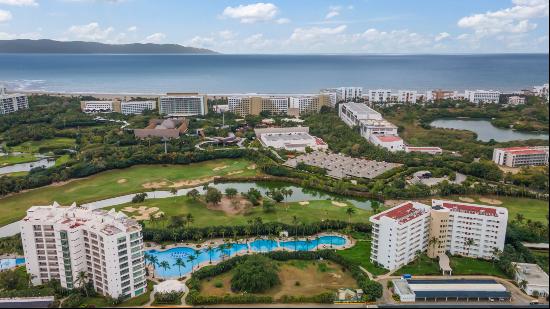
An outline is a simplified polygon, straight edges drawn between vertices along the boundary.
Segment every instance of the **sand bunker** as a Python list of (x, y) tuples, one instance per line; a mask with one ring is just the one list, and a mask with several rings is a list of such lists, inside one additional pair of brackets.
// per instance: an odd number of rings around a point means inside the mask
[(229, 176), (243, 173), (245, 171), (241, 170), (237, 170), (237, 171), (230, 172), (225, 175)]
[(150, 182), (142, 184), (143, 187), (147, 189), (155, 189), (165, 187), (168, 185), (167, 181), (163, 181), (161, 182)]
[(247, 169), (252, 170), (256, 169), (257, 168), (256, 164), (253, 164), (249, 166), (248, 165)]
[(460, 200), (464, 202), (470, 203), (474, 203), (475, 201), (474, 199), (466, 197), (459, 197), (459, 201)]
[(349, 204), (340, 202), (334, 201), (332, 201), (332, 205), (339, 207), (344, 207), (349, 206), (347, 205)]
[(127, 182), (129, 180), (125, 179), (120, 179), (116, 182), (119, 184), (122, 184)]
[(298, 205), (305, 206), (310, 204), (309, 201), (302, 201), (298, 203), (300, 204)]
[(170, 186), (172, 188), (191, 187), (202, 185), (202, 184), (210, 182), (214, 180), (214, 177), (204, 177), (206, 178), (202, 178), (193, 180), (185, 180), (173, 182)]
[(237, 197), (231, 198), (233, 199), (223, 196), (221, 202), (215, 205), (208, 203), (207, 208), (211, 210), (223, 211), (226, 215), (236, 215), (244, 213), (252, 205), (249, 201), (241, 197)]
[[(125, 207), (121, 210), (124, 212), (131, 213), (138, 212), (138, 215), (133, 215), (132, 218), (139, 221), (146, 221), (151, 219), (151, 216), (159, 210), (159, 208), (155, 207), (151, 207), (141, 206), (137, 208), (133, 207), (129, 206), (131, 207)], [(158, 218), (165, 214), (162, 212), (158, 212), (160, 213), (154, 214), (155, 218)]]
[(228, 166), (226, 165), (223, 166), (214, 168), (214, 169), (211, 170), (216, 171), (222, 170), (228, 168)]
[(502, 201), (494, 199), (484, 198), (479, 198), (479, 201), (483, 203), (486, 203), (492, 205), (502, 205)]

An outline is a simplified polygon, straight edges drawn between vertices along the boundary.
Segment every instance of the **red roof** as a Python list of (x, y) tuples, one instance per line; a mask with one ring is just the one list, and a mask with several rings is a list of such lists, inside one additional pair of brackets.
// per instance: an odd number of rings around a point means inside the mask
[(534, 147), (525, 146), (521, 146), (519, 147), (515, 147), (503, 148), (502, 150), (509, 153), (522, 155), (537, 154), (544, 154), (547, 152), (546, 151), (542, 149), (538, 149)]
[(492, 216), (497, 217), (497, 212), (495, 208), (491, 208), (480, 206), (467, 205), (463, 204), (455, 203), (443, 203), (443, 207), (447, 208), (451, 210), (456, 210), (460, 212), (470, 213), (479, 215)]
[(387, 217), (399, 221), (399, 224), (403, 224), (416, 218), (420, 216), (426, 212), (422, 209), (416, 209), (411, 202), (408, 202), (392, 209), (379, 215), (374, 218), (378, 220), (382, 217)]
[(319, 145), (326, 145), (326, 143), (321, 139), (317, 137), (315, 137), (316, 144)]
[(387, 136), (383, 135), (385, 136), (376, 136), (376, 138), (382, 142), (395, 142), (403, 140), (400, 137), (396, 136)]
[(442, 151), (442, 149), (438, 147), (420, 147), (408, 146), (407, 149), (413, 151)]

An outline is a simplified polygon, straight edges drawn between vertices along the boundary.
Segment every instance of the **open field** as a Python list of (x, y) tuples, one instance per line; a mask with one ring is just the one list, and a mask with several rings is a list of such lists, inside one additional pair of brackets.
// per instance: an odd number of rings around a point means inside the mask
[[(347, 221), (349, 217), (346, 213), (346, 208), (333, 206), (331, 201), (310, 201), (309, 205), (303, 206), (298, 203), (282, 203), (276, 206), (276, 211), (272, 213), (268, 213), (264, 212), (261, 206), (249, 208), (244, 214), (229, 215), (225, 212), (221, 210), (215, 210), (215, 206), (208, 209), (204, 203), (199, 200), (195, 201), (185, 196), (163, 199), (150, 199), (140, 203), (134, 204), (130, 203), (116, 207), (115, 209), (120, 210), (126, 207), (137, 207), (141, 206), (156, 207), (168, 217), (177, 215), (192, 214), (194, 218), (193, 226), (198, 227), (221, 225), (246, 225), (248, 220), (255, 217), (261, 217), (264, 222), (279, 222), (292, 224), (293, 215), (297, 217), (301, 223), (309, 223), (318, 222), (324, 219), (329, 218), (335, 220)], [(371, 212), (356, 208), (356, 212), (352, 217), (352, 222), (366, 222)], [(169, 222), (157, 222), (151, 223), (146, 220), (146, 225), (161, 227)], [(128, 213), (129, 216), (134, 213)]]
[[(451, 265), (453, 275), (488, 275), (501, 277), (505, 278), (506, 276), (493, 262), (479, 259), (456, 256), (450, 256), (450, 267)], [(438, 260), (428, 258), (425, 254), (421, 254), (418, 259), (403, 267), (395, 272), (394, 275), (398, 275), (409, 274), (418, 276), (423, 275), (441, 275), (441, 271), (439, 269)]]
[(349, 249), (338, 251), (338, 254), (356, 263), (364, 268), (372, 274), (372, 275), (377, 276), (384, 274), (388, 272), (385, 268), (378, 267), (370, 261), (371, 243), (370, 239), (361, 239), (356, 235), (352, 235), (357, 241), (355, 246)]
[(25, 153), (20, 155), (14, 156), (8, 155), (10, 156), (0, 156), (0, 167), (22, 163), (31, 162), (36, 161), (37, 159), (34, 155)]
[(19, 220), (24, 216), (27, 209), (34, 205), (48, 205), (55, 201), (65, 205), (75, 202), (82, 203), (143, 191), (149, 191), (154, 188), (168, 188), (181, 182), (182, 186), (188, 181), (207, 180), (215, 176), (224, 176), (231, 172), (242, 171), (238, 176), (251, 176), (257, 174), (257, 170), (246, 168), (252, 164), (244, 159), (223, 159), (185, 165), (143, 165), (120, 170), (113, 170), (97, 174), (84, 179), (80, 179), (61, 184), (57, 184), (24, 192), (0, 199), (0, 226)]
[[(301, 261), (293, 260), (286, 262), (279, 262), (279, 276), (281, 284), (264, 293), (257, 295), (271, 296), (275, 299), (280, 299), (283, 295), (294, 296), (311, 296), (320, 294), (326, 292), (335, 292), (340, 288), (355, 288), (357, 284), (348, 272), (343, 272), (341, 266), (329, 261)], [(222, 296), (227, 294), (234, 295), (231, 289), (231, 285), (230, 281), (233, 275), (233, 270), (223, 274), (202, 282), (201, 294), (207, 296)]]
[(531, 250), (531, 251), (537, 260), (538, 261), (537, 264), (538, 264), (542, 267), (544, 271), (548, 273), (549, 269), (549, 252), (544, 250)]
[(11, 152), (38, 153), (41, 147), (48, 148), (55, 148), (60, 149), (69, 148), (73, 148), (75, 144), (75, 139), (69, 138), (55, 138), (53, 139), (49, 139), (37, 141), (29, 141), (9, 148)]

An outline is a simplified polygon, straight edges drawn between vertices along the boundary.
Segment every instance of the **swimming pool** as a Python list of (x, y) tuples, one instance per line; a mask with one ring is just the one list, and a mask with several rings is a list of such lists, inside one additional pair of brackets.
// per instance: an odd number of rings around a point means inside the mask
[(10, 269), (15, 267), (17, 266), (24, 265), (25, 263), (25, 259), (23, 258), (14, 258), (10, 259), (0, 259), (0, 270)]
[[(220, 246), (208, 248), (208, 247), (198, 250), (188, 247), (178, 247), (163, 251), (150, 250), (146, 253), (157, 257), (159, 263), (166, 261), (170, 264), (170, 268), (164, 269), (156, 265), (155, 272), (155, 276), (166, 279), (181, 277), (191, 273), (193, 267), (196, 270), (198, 266), (208, 265), (210, 262), (215, 263), (240, 254), (253, 253), (263, 253), (280, 250), (293, 251), (311, 251), (316, 249), (333, 248), (337, 249), (347, 244), (347, 240), (343, 236), (327, 235), (323, 236), (293, 241), (285, 241), (260, 239), (247, 243), (242, 242), (230, 244), (226, 249)], [(177, 258), (181, 258), (185, 263), (185, 267), (179, 267), (174, 265)], [(191, 256), (195, 256), (196, 260), (192, 261), (187, 260)]]

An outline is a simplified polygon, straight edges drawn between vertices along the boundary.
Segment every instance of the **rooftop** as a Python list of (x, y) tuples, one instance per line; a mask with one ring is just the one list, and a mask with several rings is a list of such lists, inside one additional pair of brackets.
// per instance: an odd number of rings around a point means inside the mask
[(375, 137), (380, 141), (386, 143), (402, 141), (402, 139), (401, 138), (397, 136), (385, 135), (376, 135)]
[(362, 103), (348, 102), (350, 103), (344, 103), (343, 105), (350, 111), (355, 114), (371, 114), (375, 113), (376, 114), (381, 114), (368, 106), (366, 104)]
[(527, 280), (528, 284), (541, 286), (549, 286), (549, 276), (544, 272), (540, 266), (536, 264), (522, 263), (514, 263), (515, 270), (520, 280)]
[(476, 205), (451, 202), (443, 202), (443, 207), (447, 208), (453, 211), (456, 211), (464, 213), (497, 217), (498, 216), (496, 208), (489, 207), (485, 206)]
[(379, 220), (383, 217), (387, 217), (394, 220), (398, 221), (399, 224), (403, 224), (415, 219), (428, 212), (429, 208), (428, 206), (420, 203), (408, 202), (402, 204), (388, 210), (374, 217), (375, 220)]

